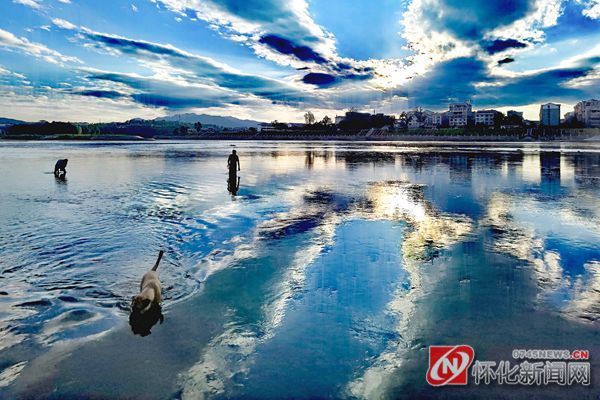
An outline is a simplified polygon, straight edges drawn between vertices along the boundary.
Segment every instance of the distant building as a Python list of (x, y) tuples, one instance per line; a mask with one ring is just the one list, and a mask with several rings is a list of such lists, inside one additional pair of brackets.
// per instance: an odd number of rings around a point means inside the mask
[(518, 117), (522, 119), (523, 117), (523, 112), (521, 112), (513, 110), (509, 110), (508, 112), (507, 110), (507, 116), (511, 116)]
[(354, 111), (347, 111), (344, 116), (343, 119), (345, 121), (368, 121), (372, 118), (370, 113), (366, 113)]
[(408, 129), (417, 129), (422, 128), (425, 126), (426, 116), (422, 113), (418, 113), (413, 111), (409, 111), (408, 113), (407, 111), (407, 125)]
[(407, 125), (408, 129), (431, 128), (439, 127), (442, 123), (442, 115), (438, 113), (428, 110), (415, 110), (406, 112), (407, 120)]
[(475, 123), (477, 124), (489, 126), (494, 126), (498, 119), (502, 115), (499, 111), (493, 110), (478, 110), (475, 114)]
[(448, 123), (450, 127), (460, 127), (467, 126), (472, 119), (472, 106), (470, 102), (463, 102), (461, 103), (451, 103), (449, 106), (449, 110), (446, 114), (448, 119)]
[(334, 122), (335, 122), (336, 126), (337, 125), (345, 119), (345, 116), (337, 116), (336, 114)]
[(570, 125), (576, 123), (577, 119), (575, 111), (573, 111), (565, 113), (564, 118), (561, 122), (562, 122), (565, 124)]
[(441, 113), (433, 112), (429, 112), (427, 115), (427, 119), (426, 123), (428, 127), (438, 127), (442, 125), (442, 115)]
[[(282, 128), (278, 122), (278, 124), (263, 122), (259, 124), (259, 126), (260, 132), (267, 133), (280, 131)], [(287, 124), (284, 125), (287, 127)]]
[(517, 129), (525, 124), (523, 116), (523, 112), (512, 110), (506, 112), (506, 116), (503, 121), (500, 127), (502, 129)]
[(523, 121), (523, 112), (521, 112), (513, 110), (509, 110), (506, 115), (510, 118), (521, 119), (519, 120)]
[(558, 126), (560, 123), (560, 116), (561, 114), (560, 109), (561, 105), (553, 103), (549, 103), (540, 105), (540, 125), (545, 126)]
[(590, 99), (592, 100), (582, 101), (576, 104), (574, 108), (575, 117), (578, 122), (583, 124), (587, 127), (600, 127), (600, 100)]

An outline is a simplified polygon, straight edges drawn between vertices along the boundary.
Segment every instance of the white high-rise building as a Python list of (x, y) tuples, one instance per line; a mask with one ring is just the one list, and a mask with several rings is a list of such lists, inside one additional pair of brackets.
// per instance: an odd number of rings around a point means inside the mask
[(459, 127), (466, 126), (469, 122), (472, 117), (472, 106), (470, 102), (464, 102), (460, 103), (451, 103), (449, 106), (449, 110), (446, 114), (448, 118), (448, 122), (450, 127)]
[(590, 99), (592, 100), (582, 101), (575, 105), (574, 110), (575, 116), (577, 121), (583, 124), (588, 127), (600, 127), (600, 100)]
[(540, 105), (540, 124), (543, 126), (558, 126), (560, 123), (560, 118), (561, 114), (560, 109), (561, 105), (553, 103), (549, 103)]

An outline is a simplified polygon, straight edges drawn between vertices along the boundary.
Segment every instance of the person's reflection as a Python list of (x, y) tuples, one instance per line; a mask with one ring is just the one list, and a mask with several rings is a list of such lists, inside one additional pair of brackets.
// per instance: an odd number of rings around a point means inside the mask
[(57, 176), (55, 174), (55, 181), (59, 184), (66, 184), (67, 180), (66, 178), (66, 174), (64, 174)]
[(227, 188), (228, 192), (233, 196), (236, 196), (239, 190), (240, 184), (240, 178), (238, 175), (237, 177), (235, 173), (229, 175), (229, 178), (227, 182)]
[(315, 155), (313, 151), (306, 151), (305, 154), (305, 165), (307, 169), (312, 169), (314, 165), (314, 163)]
[(164, 318), (162, 313), (162, 309), (160, 305), (154, 305), (143, 314), (137, 313), (131, 313), (129, 319), (129, 323), (132, 331), (135, 335), (139, 335), (143, 337), (151, 334), (151, 329), (159, 320), (162, 325)]

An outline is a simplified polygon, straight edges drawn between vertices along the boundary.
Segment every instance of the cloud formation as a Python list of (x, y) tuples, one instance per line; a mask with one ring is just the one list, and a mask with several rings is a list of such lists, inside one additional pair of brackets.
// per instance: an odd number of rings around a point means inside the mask
[(18, 4), (24, 5), (25, 6), (30, 7), (34, 9), (41, 9), (41, 7), (40, 0), (13, 0), (13, 3)]
[[(241, 96), (247, 95), (260, 97), (275, 102), (295, 104), (309, 100), (315, 100), (314, 96), (308, 94), (292, 82), (285, 82), (260, 76), (244, 74), (237, 71), (208, 57), (192, 54), (170, 45), (165, 45), (96, 32), (84, 27), (78, 27), (67, 21), (60, 19), (56, 19), (52, 21), (57, 27), (77, 32), (77, 36), (85, 45), (117, 56), (128, 55), (142, 61), (144, 65), (154, 70), (156, 74), (161, 76), (164, 81), (169, 81), (183, 89), (184, 87), (197, 88), (200, 83), (205, 87), (211, 87), (230, 90)], [(187, 102), (191, 102), (190, 98), (185, 96), (185, 101), (180, 101), (174, 97), (171, 105), (164, 97), (152, 104), (147, 95), (134, 97), (151, 105), (161, 105), (180, 108)], [(198, 101), (195, 107), (203, 103)]]
[(497, 39), (485, 45), (485, 49), (488, 54), (492, 55), (510, 49), (526, 48), (527, 44), (514, 39)]
[[(243, 4), (233, 0), (151, 0), (156, 7), (142, 7), (140, 2), (125, 4), (120, 11), (98, 10), (88, 3), (78, 3), (78, 7), (99, 15), (92, 29), (68, 21), (70, 9), (58, 5), (69, 1), (15, 0), (7, 4), (18, 15), (24, 13), (21, 4), (40, 8), (33, 14), (27, 38), (0, 29), (0, 51), (5, 51), (0, 72), (2, 84), (15, 85), (11, 92), (44, 90), (57, 95), (110, 104), (131, 104), (157, 111), (193, 109), (234, 110), (238, 116), (257, 118), (257, 112), (272, 116), (277, 109), (298, 120), (308, 108), (320, 118), (327, 112), (330, 116), (350, 108), (399, 112), (408, 107), (419, 106), (441, 110), (451, 101), (473, 100), (476, 107), (532, 106), (537, 101), (571, 102), (598, 95), (600, 48), (593, 46), (600, 38), (599, 0), (511, 0), (484, 2), (473, 0), (407, 0), (388, 12), (398, 15), (397, 28), (387, 30), (397, 32), (395, 58), (385, 58), (384, 49), (379, 59), (354, 59), (343, 57), (348, 45), (338, 45), (332, 31), (341, 36), (347, 28), (340, 29), (340, 23), (351, 25), (355, 22), (318, 8), (319, 3), (306, 0), (251, 0)], [(153, 27), (138, 25), (115, 33), (132, 15), (133, 5), (137, 5), (136, 19), (157, 21)], [(29, 55), (41, 75), (31, 80), (29, 73), (21, 74), (18, 65), (24, 58)], [(223, 42), (209, 43), (216, 33), (242, 46), (217, 47)], [(393, 2), (374, 0), (373, 7), (394, 7)], [(364, 17), (376, 26), (382, 12)], [(103, 23), (112, 15), (116, 22), (110, 26)], [(71, 49), (76, 57), (63, 55)], [(57, 29), (47, 29), (50, 20)], [(12, 76), (2, 71), (15, 71)]]
[(334, 36), (317, 24), (309, 13), (309, 3), (305, 0), (248, 0), (241, 6), (237, 0), (154, 0), (183, 16), (204, 20), (224, 36), (249, 46), (260, 56), (282, 65), (287, 65), (297, 68), (309, 68), (315, 72), (336, 74), (342, 79), (350, 79), (372, 77), (374, 71), (367, 64), (340, 57), (337, 53)]
[(53, 64), (57, 64), (61, 65), (65, 63), (82, 63), (78, 58), (64, 55), (57, 51), (51, 49), (42, 44), (29, 41), (27, 38), (16, 36), (10, 32), (0, 29), (0, 47), (14, 51), (20, 52), (43, 60)]
[[(591, 57), (580, 61), (572, 66), (555, 68), (523, 74), (511, 77), (490, 77), (486, 66), (483, 62), (470, 58), (461, 58), (445, 62), (438, 65), (427, 75), (416, 79), (407, 86), (405, 91), (398, 93), (409, 98), (411, 103), (419, 106), (435, 108), (453, 101), (471, 100), (480, 107), (495, 107), (508, 105), (521, 106), (537, 102), (558, 101), (568, 100), (575, 102), (585, 98), (592, 97), (600, 84), (600, 76), (597, 72), (600, 65), (600, 57)], [(578, 80), (587, 79), (586, 85), (578, 86), (572, 84)], [(455, 79), (458, 74), (469, 79)]]
[(600, 19), (600, 0), (578, 0), (578, 2), (582, 4), (584, 7), (582, 14), (592, 19)]

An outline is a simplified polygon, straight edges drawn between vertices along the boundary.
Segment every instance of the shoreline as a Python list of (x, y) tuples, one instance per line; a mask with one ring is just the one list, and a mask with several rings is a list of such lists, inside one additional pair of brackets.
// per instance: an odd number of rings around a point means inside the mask
[(62, 137), (54, 138), (29, 136), (25, 137), (1, 137), (0, 142), (121, 142), (142, 142), (146, 143), (170, 141), (203, 142), (228, 141), (261, 142), (269, 141), (288, 142), (356, 142), (360, 143), (377, 142), (402, 142), (425, 143), (437, 143), (441, 142), (450, 143), (525, 143), (600, 143), (600, 137), (574, 137), (552, 138), (530, 138), (483, 136), (465, 136), (455, 137), (428, 135), (430, 136), (419, 135), (372, 137), (359, 137), (337, 136), (308, 138), (304, 137), (243, 137), (232, 135), (224, 135), (220, 137), (156, 137), (152, 138), (130, 137), (74, 138), (68, 138)]

